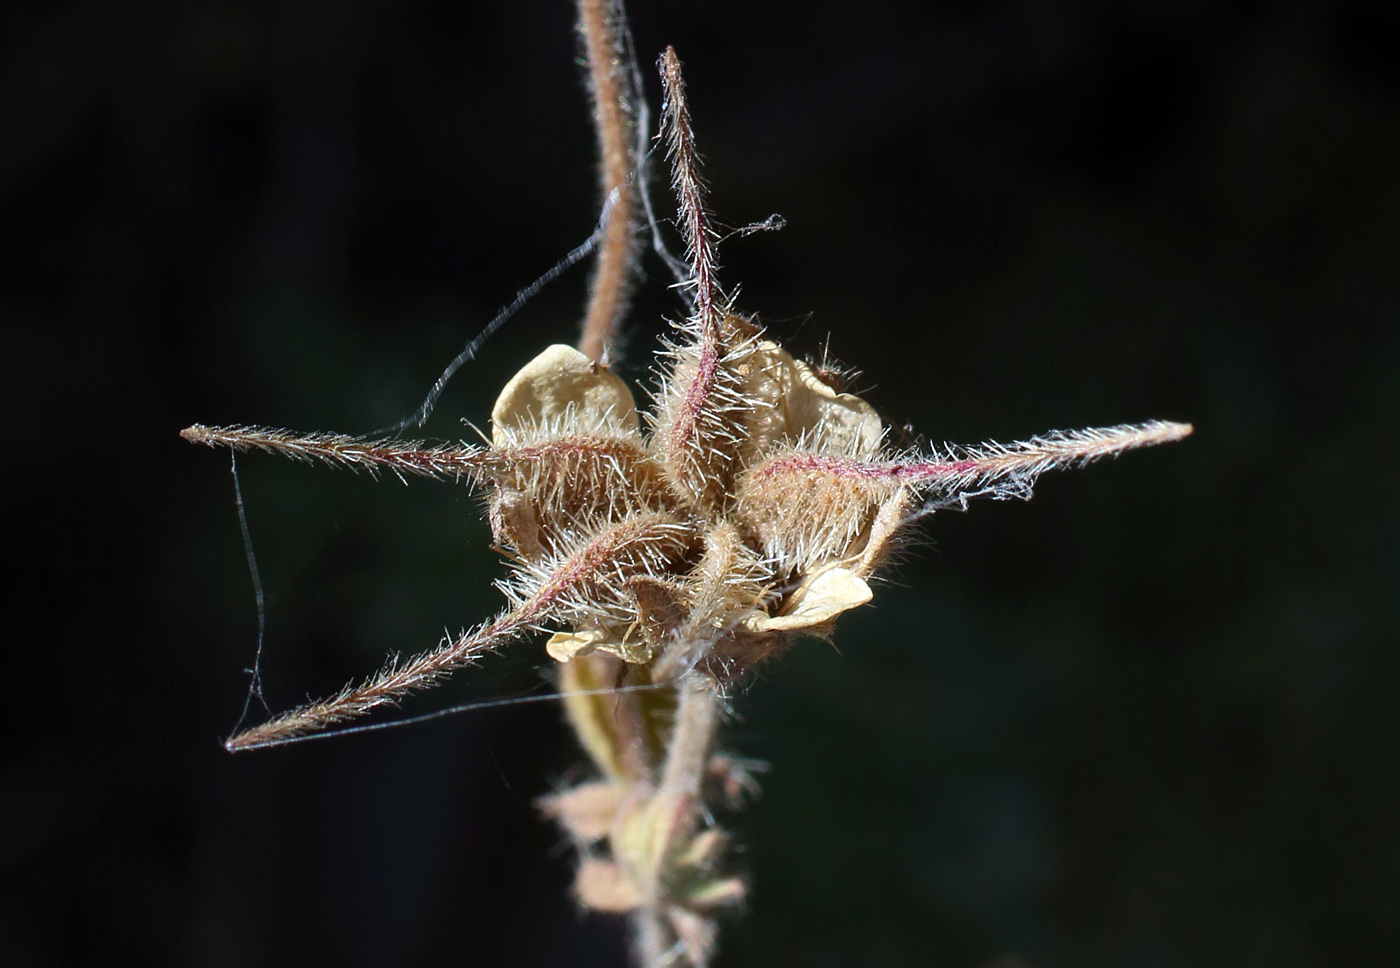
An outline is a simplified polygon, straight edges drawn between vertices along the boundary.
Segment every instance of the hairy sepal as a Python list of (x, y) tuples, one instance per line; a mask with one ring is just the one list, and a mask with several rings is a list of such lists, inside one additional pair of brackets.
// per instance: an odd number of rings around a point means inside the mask
[(501, 434), (503, 445), (492, 448), (483, 459), (483, 476), (496, 485), (487, 503), (496, 543), (522, 559), (539, 561), (562, 552), (568, 535), (593, 526), (670, 508), (674, 505), (659, 467), (649, 458), (638, 437), (602, 434), (575, 435), (531, 424)]
[(567, 531), (561, 532), (561, 551), (540, 561), (519, 561), (511, 578), (497, 584), (519, 610), (528, 610), (531, 623), (541, 629), (561, 625), (577, 629), (606, 627), (629, 623), (636, 619), (636, 600), (628, 588), (628, 581), (638, 576), (664, 580), (697, 542), (693, 527), (665, 513), (646, 513), (607, 525), (594, 532)]
[(867, 534), (877, 513), (902, 487), (900, 482), (882, 475), (832, 474), (828, 460), (814, 461), (815, 453), (790, 447), (758, 465), (746, 476), (735, 513), (747, 537), (790, 574), (803, 573), (818, 564), (844, 558), (858, 550), (854, 547), (862, 535)]
[(707, 516), (719, 513), (729, 504), (749, 447), (750, 427), (766, 418), (771, 408), (751, 392), (748, 375), (757, 346), (757, 328), (737, 316), (727, 315), (718, 329), (718, 337), (708, 337), (698, 320), (678, 327), (680, 342), (667, 344), (662, 355), (667, 362), (657, 394), (653, 430), (654, 448), (671, 485), (682, 500)]

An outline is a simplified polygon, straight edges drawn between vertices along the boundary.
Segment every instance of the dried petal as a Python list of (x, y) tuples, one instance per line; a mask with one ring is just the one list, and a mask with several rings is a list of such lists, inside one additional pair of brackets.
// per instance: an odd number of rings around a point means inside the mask
[(826, 624), (845, 611), (868, 603), (874, 595), (869, 586), (862, 578), (845, 568), (833, 567), (820, 572), (806, 581), (793, 592), (779, 615), (770, 616), (760, 611), (751, 612), (742, 623), (754, 632), (803, 630)]
[(621, 432), (631, 435), (640, 434), (640, 423), (632, 394), (623, 380), (571, 347), (557, 343), (547, 348), (515, 374), (502, 390), (492, 410), (492, 438), (496, 446), (505, 446), (515, 440), (512, 431), (528, 431), (534, 428), (566, 424), (570, 433)]
[(865, 546), (853, 566), (853, 572), (862, 577), (869, 577), (887, 560), (898, 545), (898, 536), (909, 520), (911, 496), (907, 489), (902, 489), (883, 504), (871, 525)]
[(825, 449), (852, 455), (872, 455), (878, 451), (883, 438), (882, 422), (874, 408), (860, 397), (847, 393), (839, 393), (820, 379), (808, 364), (794, 358), (778, 344), (765, 340), (759, 342), (754, 351), (754, 360), (757, 365), (753, 383), (754, 392), (775, 407), (779, 415), (780, 431), (788, 442), (808, 441), (818, 443)]
[(546, 650), (550, 657), (560, 662), (568, 662), (575, 658), (588, 655), (596, 649), (599, 641), (607, 637), (607, 633), (597, 630), (585, 630), (580, 632), (560, 632), (553, 634), (546, 644)]
[(612, 682), (602, 680), (595, 664), (584, 657), (563, 664), (561, 671), (560, 690), (568, 720), (580, 742), (595, 764), (610, 778), (624, 778), (624, 755), (618, 720), (613, 716), (615, 705), (608, 696), (595, 694), (597, 690), (612, 686)]
[(547, 653), (557, 661), (564, 662), (599, 651), (610, 653), (632, 664), (643, 664), (651, 660), (654, 649), (639, 636), (619, 635), (611, 630), (590, 630), (572, 632), (560, 632), (553, 635), (546, 644)]

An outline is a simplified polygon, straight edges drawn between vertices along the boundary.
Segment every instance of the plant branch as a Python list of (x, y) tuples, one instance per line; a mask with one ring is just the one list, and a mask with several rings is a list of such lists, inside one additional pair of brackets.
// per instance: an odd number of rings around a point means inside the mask
[(592, 103), (599, 154), (599, 168), (605, 218), (579, 349), (593, 361), (604, 361), (615, 338), (616, 329), (626, 312), (637, 261), (636, 226), (639, 170), (631, 133), (636, 115), (629, 95), (630, 67), (619, 32), (623, 21), (620, 0), (578, 0), (578, 27), (588, 68), (587, 84)]
[(675, 962), (678, 953), (692, 964), (701, 964), (709, 952), (676, 952), (686, 944), (677, 934), (672, 917), (677, 899), (671, 896), (667, 876), (671, 855), (690, 841), (699, 828), (704, 812), (702, 789), (716, 741), (720, 708), (719, 694), (712, 680), (695, 674), (678, 686), (674, 725), (667, 744), (661, 780), (653, 801), (665, 819), (666, 836), (651, 883), (644, 887), (646, 902), (635, 912), (634, 923), (638, 959), (643, 968), (662, 968)]

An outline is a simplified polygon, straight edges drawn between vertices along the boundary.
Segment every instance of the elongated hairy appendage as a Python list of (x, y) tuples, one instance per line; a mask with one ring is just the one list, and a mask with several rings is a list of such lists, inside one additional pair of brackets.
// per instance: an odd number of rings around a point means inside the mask
[(454, 480), (475, 475), (482, 465), (482, 451), (478, 448), (405, 441), (394, 438), (373, 439), (333, 433), (298, 434), (283, 430), (247, 426), (211, 427), (195, 424), (180, 432), (187, 441), (214, 447), (225, 446), (241, 451), (260, 450), (308, 463), (320, 462), (336, 467), (366, 471), (374, 476), (384, 469), (402, 478), (404, 474)]

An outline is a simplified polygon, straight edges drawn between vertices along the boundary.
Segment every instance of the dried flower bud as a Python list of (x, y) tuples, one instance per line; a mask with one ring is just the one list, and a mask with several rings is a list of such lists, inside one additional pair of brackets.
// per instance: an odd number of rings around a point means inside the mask
[[(648, 963), (705, 965), (716, 939), (713, 909), (743, 900), (744, 882), (722, 870), (728, 839), (706, 812), (706, 798), (720, 790), (731, 803), (753, 786), (749, 773), (714, 751), (722, 695), (759, 663), (803, 635), (827, 636), (840, 615), (872, 600), (870, 583), (916, 518), (978, 497), (1026, 497), (1039, 474), (1183, 437), (1191, 427), (1158, 421), (927, 453), (893, 453), (874, 408), (765, 337), (761, 325), (733, 311), (718, 284), (716, 235), (707, 214), (678, 57), (669, 49), (662, 59), (667, 143), (689, 259), (690, 317), (679, 322), (661, 358), (655, 404), (644, 435), (632, 393), (621, 379), (581, 352), (560, 344), (547, 348), (507, 381), (492, 410), (491, 444), (483, 447), (196, 425), (183, 433), (194, 442), (275, 452), (307, 462), (459, 481), (486, 489), (492, 532), (510, 561), (511, 578), (501, 584), (511, 607), (493, 620), (406, 660), (391, 659), (378, 674), (323, 701), (295, 709), (229, 740), (230, 749), (276, 744), (388, 705), (532, 629), (552, 633), (545, 650), (557, 662), (567, 718), (601, 777), (541, 800), (541, 807), (583, 848), (574, 892), (583, 906), (599, 911), (634, 912)], [(584, 343), (598, 357), (625, 295), (633, 230), (623, 223), (610, 225)], [(620, 51), (609, 8), (582, 4), (596, 97), (618, 81), (608, 51)], [(626, 144), (616, 131), (605, 140), (609, 197), (631, 212), (635, 185), (623, 187)], [(599, 117), (627, 115), (599, 104)]]
[(631, 392), (620, 378), (571, 347), (557, 344), (550, 346), (519, 370), (500, 392), (492, 411), (492, 436), (494, 445), (502, 447), (559, 432), (565, 427), (570, 435), (599, 434), (640, 437), (640, 422)]

